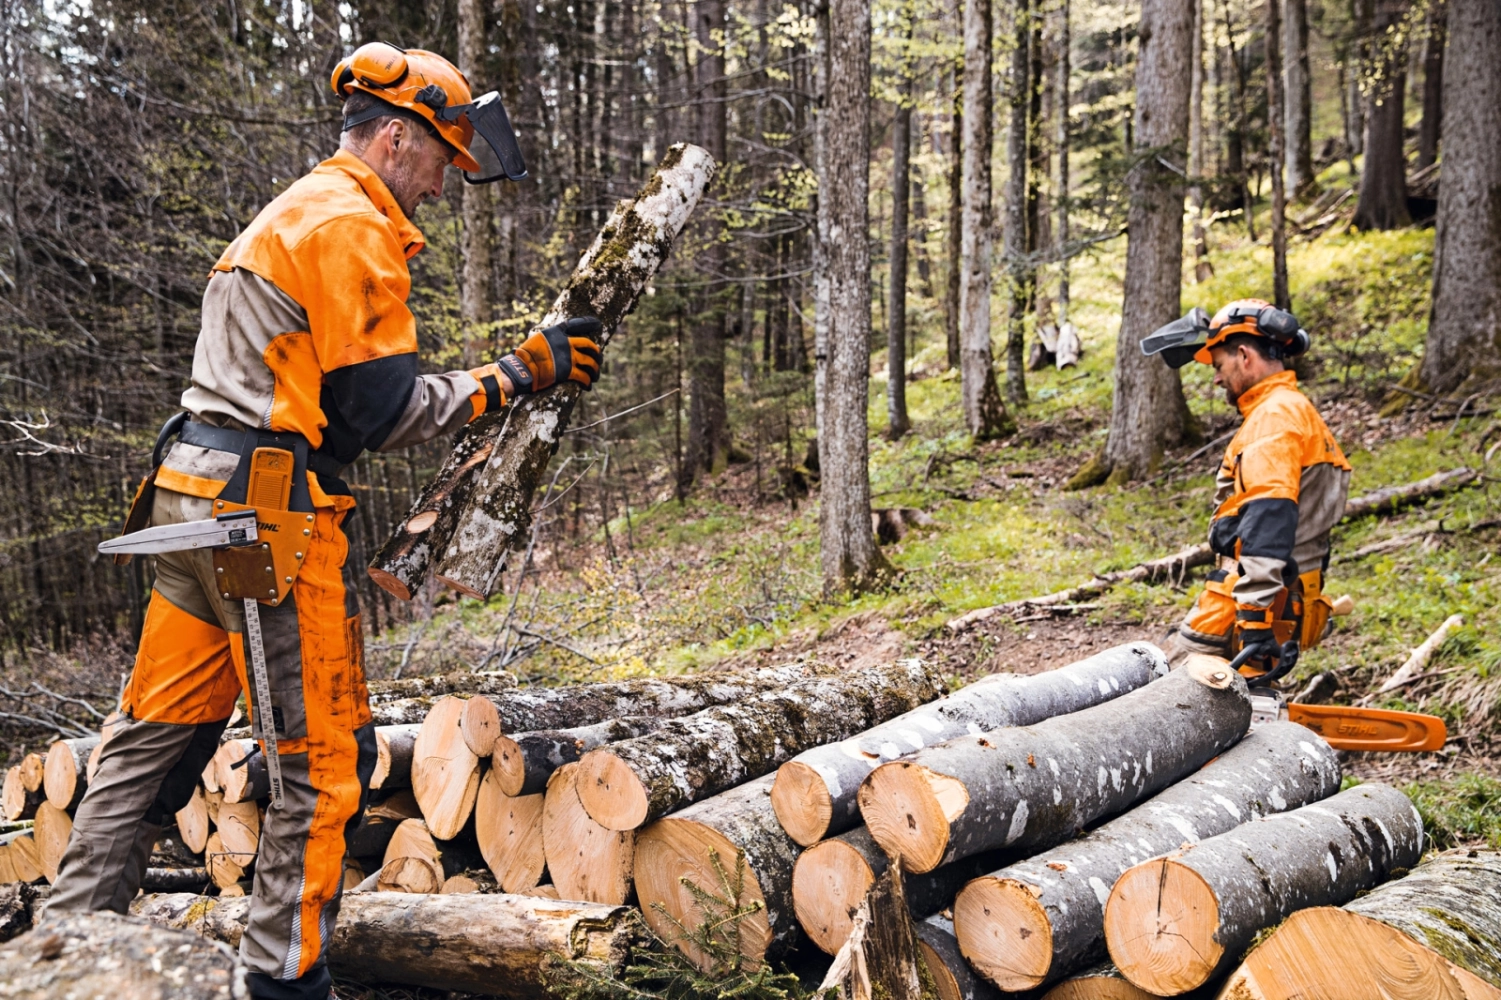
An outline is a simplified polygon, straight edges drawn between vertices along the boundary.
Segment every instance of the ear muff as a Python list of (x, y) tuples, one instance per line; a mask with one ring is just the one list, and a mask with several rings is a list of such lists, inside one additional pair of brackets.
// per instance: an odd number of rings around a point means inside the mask
[(347, 97), (355, 80), (354, 74), (345, 61), (341, 61), (333, 72), (330, 83), (333, 90), (341, 100)]
[(347, 97), (350, 89), (356, 82), (367, 88), (385, 88), (397, 85), (408, 73), (406, 50), (386, 42), (371, 42), (357, 48), (354, 53), (335, 68), (331, 80), (331, 87), (340, 98)]
[(1310, 345), (1310, 338), (1295, 316), (1289, 312), (1278, 308), (1269, 306), (1261, 310), (1257, 317), (1256, 323), (1258, 332), (1277, 344), (1282, 354), (1288, 357), (1296, 356), (1306, 352)]

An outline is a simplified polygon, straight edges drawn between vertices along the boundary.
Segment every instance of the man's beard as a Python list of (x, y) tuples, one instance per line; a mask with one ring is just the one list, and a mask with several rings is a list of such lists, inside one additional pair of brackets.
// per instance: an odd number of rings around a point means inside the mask
[(424, 198), (424, 193), (414, 179), (416, 171), (414, 164), (410, 160), (401, 159), (393, 165), (390, 176), (387, 180), (387, 185), (394, 199), (408, 219), (412, 217)]

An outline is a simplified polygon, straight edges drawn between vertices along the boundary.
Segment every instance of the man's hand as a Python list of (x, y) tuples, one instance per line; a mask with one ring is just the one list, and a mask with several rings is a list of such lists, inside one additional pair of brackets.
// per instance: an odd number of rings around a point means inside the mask
[(516, 394), (527, 394), (544, 390), (564, 380), (577, 381), (588, 391), (599, 375), (601, 355), (597, 340), (602, 328), (600, 321), (593, 317), (579, 317), (531, 334), (515, 352), (502, 358), (495, 364), (508, 379)]

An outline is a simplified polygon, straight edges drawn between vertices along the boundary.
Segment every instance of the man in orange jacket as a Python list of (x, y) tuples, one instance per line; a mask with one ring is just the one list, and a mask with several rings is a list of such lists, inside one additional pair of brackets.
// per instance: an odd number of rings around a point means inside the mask
[(249, 919), (240, 948), (253, 998), (321, 1000), (331, 992), (325, 957), (339, 908), (346, 830), (360, 814), (377, 753), (362, 664), (362, 631), (341, 522), (356, 501), (338, 475), (364, 450), (400, 449), (449, 433), (514, 398), (570, 378), (588, 387), (599, 374), (598, 321), (587, 318), (532, 334), (515, 353), (470, 371), (420, 375), (407, 261), (425, 245), (411, 217), (424, 200), (441, 196), (446, 167), (455, 166), (472, 182), (525, 177), (525, 167), (496, 94), (472, 100), (468, 82), (445, 58), (429, 52), (371, 42), (339, 65), (331, 81), (345, 111), (341, 149), (273, 200), (222, 254), (209, 277), (185, 410), (165, 428), (156, 455), (170, 445), (140, 498), (155, 525), (207, 520), (219, 503), (245, 503), (251, 456), (258, 447), (282, 448), (296, 456), (289, 508), (309, 515), (288, 599), (259, 605), (273, 717), (263, 718), (247, 684), (243, 607), (219, 592), (209, 551), (160, 554), (136, 664), (120, 704), (127, 721), (111, 735), (78, 813), (49, 908), (124, 912), (138, 889), (159, 831), (187, 801), (244, 689), (257, 738), (274, 724), (282, 767), (283, 805), (267, 811), (262, 829)]
[(1214, 366), (1214, 384), (1223, 387), (1228, 401), (1239, 409), (1245, 420), (1226, 449), (1217, 479), (1210, 543), (1219, 561), (1194, 606), (1166, 643), (1171, 661), (1195, 651), (1230, 657), (1237, 667), (1246, 664), (1255, 684), (1268, 684), (1292, 670), (1301, 649), (1313, 648), (1322, 639), (1332, 603), (1323, 594), (1323, 575), (1329, 560), (1331, 528), (1342, 518), (1352, 469), (1323, 419), (1297, 386), (1296, 375), (1284, 362), (1308, 349), (1309, 337), (1292, 315), (1259, 299), (1242, 299), (1225, 306), (1211, 320), (1199, 309), (1148, 337), (1141, 346), (1145, 354), (1161, 353), (1174, 368), (1194, 360)]

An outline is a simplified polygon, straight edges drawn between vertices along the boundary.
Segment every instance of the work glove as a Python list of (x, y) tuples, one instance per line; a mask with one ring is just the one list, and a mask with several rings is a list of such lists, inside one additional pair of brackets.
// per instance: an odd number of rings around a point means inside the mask
[(1260, 687), (1267, 686), (1291, 672), (1299, 659), (1299, 648), (1295, 639), (1285, 644), (1279, 644), (1271, 627), (1256, 629), (1242, 629), (1240, 633), (1241, 651), (1230, 661), (1230, 668), (1236, 670), (1243, 665), (1256, 659), (1268, 665), (1266, 673), (1247, 680), (1248, 687)]
[(601, 354), (597, 341), (602, 329), (600, 321), (593, 317), (579, 317), (533, 333), (513, 352), (496, 362), (497, 366), (510, 380), (517, 394), (527, 394), (542, 391), (564, 380), (579, 382), (587, 392), (599, 375)]

